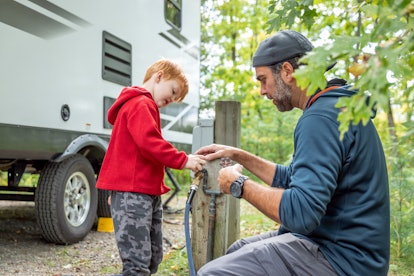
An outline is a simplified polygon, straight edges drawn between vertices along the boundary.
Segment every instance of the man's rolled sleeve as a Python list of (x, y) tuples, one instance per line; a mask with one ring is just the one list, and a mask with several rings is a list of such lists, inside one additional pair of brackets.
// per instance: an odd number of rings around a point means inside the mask
[(290, 181), (290, 177), (291, 173), (290, 167), (282, 165), (277, 164), (274, 176), (271, 187), (283, 188), (285, 189), (287, 188)]

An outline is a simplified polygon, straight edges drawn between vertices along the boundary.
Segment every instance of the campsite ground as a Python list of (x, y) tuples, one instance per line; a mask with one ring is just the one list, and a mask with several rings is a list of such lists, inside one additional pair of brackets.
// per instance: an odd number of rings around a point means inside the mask
[[(34, 202), (22, 202), (0, 201), (0, 275), (9, 276), (13, 275), (24, 276), (90, 276), (110, 275), (121, 272), (121, 265), (113, 233), (98, 232), (96, 225), (82, 242), (71, 245), (64, 246), (47, 243), (42, 238), (40, 230), (36, 223)], [(165, 261), (159, 271), (158, 276), (171, 276), (188, 275), (187, 260), (184, 247), (185, 243), (183, 220), (183, 209), (185, 205), (185, 197), (175, 197), (169, 205), (170, 209), (164, 211), (164, 253)], [(246, 202), (241, 200), (241, 213), (240, 230), (242, 236), (251, 236), (275, 227), (274, 223), (258, 212)], [(388, 276), (414, 276), (414, 266), (398, 265), (392, 262)]]
[[(83, 241), (72, 245), (63, 246), (47, 243), (42, 238), (40, 230), (36, 223), (34, 203), (30, 202), (0, 201), (0, 274), (5, 276), (12, 275), (32, 276), (49, 275), (53, 276), (74, 275), (78, 276), (85, 275), (110, 275), (116, 273), (120, 273), (121, 265), (113, 233), (103, 232), (98, 232), (96, 225)], [(183, 213), (177, 208), (171, 208), (174, 212), (164, 212), (164, 252), (167, 253), (172, 250), (178, 250), (184, 247), (185, 242), (183, 222)], [(175, 206), (174, 199), (171, 205)]]

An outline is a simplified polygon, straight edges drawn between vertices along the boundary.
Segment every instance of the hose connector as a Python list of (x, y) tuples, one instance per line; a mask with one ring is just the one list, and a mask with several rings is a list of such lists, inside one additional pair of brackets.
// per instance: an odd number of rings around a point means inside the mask
[(202, 170), (197, 172), (195, 175), (191, 185), (190, 184), (190, 189), (189, 189), (186, 203), (191, 205), (192, 201), (200, 183), (204, 175), (204, 173), (205, 169)]

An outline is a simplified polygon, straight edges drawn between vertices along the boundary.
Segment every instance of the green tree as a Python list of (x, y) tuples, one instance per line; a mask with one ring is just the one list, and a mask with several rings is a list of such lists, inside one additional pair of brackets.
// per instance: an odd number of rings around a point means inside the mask
[[(301, 111), (283, 113), (277, 112), (271, 102), (260, 99), (259, 84), (255, 81), (251, 66), (251, 59), (259, 43), (272, 32), (288, 28), (303, 32), (316, 46), (313, 52), (302, 60), (308, 64), (295, 73), (302, 87), (307, 87), (310, 94), (318, 87), (324, 87), (326, 80), (335, 75), (349, 80), (360, 91), (356, 96), (339, 102), (339, 106), (347, 106), (346, 111), (340, 115), (342, 134), (350, 123), (365, 122), (370, 119), (374, 105), (377, 110), (376, 124), (385, 147), (390, 178), (392, 253), (391, 273), (398, 271), (398, 275), (411, 274), (413, 269), (414, 237), (414, 201), (414, 151), (413, 126), (414, 80), (412, 70), (414, 63), (413, 15), (414, 9), (412, 0), (361, 1), (327, 0), (273, 0), (269, 2), (261, 0), (203, 0), (202, 5), (202, 35), (201, 56), (202, 98), (201, 109), (214, 111), (214, 101), (219, 100), (236, 100), (242, 102), (242, 147), (265, 158), (279, 162), (288, 162), (292, 151), (292, 138), (294, 126)], [(324, 68), (334, 62), (336, 66), (326, 74)], [(369, 105), (365, 104), (370, 95)]]
[(337, 0), (320, 1), (304, 0), (300, 1), (276, 0), (270, 2), (269, 32), (286, 28), (292, 28), (305, 33), (319, 43), (315, 49), (301, 61), (307, 64), (295, 73), (301, 87), (308, 87), (308, 94), (313, 93), (317, 88), (325, 86), (326, 78), (325, 68), (330, 64), (337, 62), (333, 72), (350, 80), (359, 91), (354, 97), (341, 99), (338, 103), (338, 107), (346, 107), (339, 117), (341, 134), (346, 132), (350, 123), (368, 122), (371, 118), (373, 108), (378, 109), (380, 118), (375, 121), (377, 125), (386, 150), (390, 181), (391, 209), (391, 243), (393, 264), (391, 271), (399, 263), (408, 270), (412, 270), (409, 264), (413, 261), (414, 246), (413, 242), (414, 204), (413, 169), (414, 163), (413, 154), (413, 103), (414, 75), (412, 71), (414, 63), (414, 3), (410, 0), (390, 1), (365, 1), (359, 0), (349, 1)]
[(293, 130), (299, 113), (281, 114), (275, 111), (275, 107), (260, 96), (259, 84), (254, 78), (251, 61), (258, 44), (266, 35), (267, 8), (268, 2), (263, 0), (253, 1), (249, 0), (215, 1), (203, 1), (202, 8), (201, 82), (201, 113), (214, 110), (214, 103), (218, 100), (233, 100), (240, 101), (242, 105), (242, 116), (241, 145), (244, 149), (260, 155), (265, 158), (283, 163), (290, 159), (290, 155), (292, 151), (292, 140)]
[[(285, 28), (292, 28), (307, 32), (310, 37), (318, 41), (327, 42), (315, 48), (303, 61), (308, 64), (296, 72), (301, 87), (308, 87), (308, 94), (312, 93), (319, 87), (323, 88), (326, 82), (325, 67), (337, 61), (336, 71), (353, 79), (355, 87), (359, 89), (358, 94), (350, 98), (343, 98), (338, 102), (338, 106), (347, 106), (346, 110), (339, 117), (341, 124), (340, 128), (342, 135), (348, 128), (349, 123), (367, 122), (370, 118), (374, 107), (393, 112), (390, 108), (391, 104), (408, 105), (413, 109), (412, 96), (414, 88), (414, 80), (412, 70), (414, 63), (414, 5), (411, 0), (389, 1), (376, 0), (372, 1), (352, 0), (354, 1), (334, 0), (323, 1), (317, 0), (302, 0), (298, 1), (282, 0), (271, 0), (269, 8), (270, 16), (268, 32)], [(400, 91), (395, 103), (390, 103), (390, 91)]]

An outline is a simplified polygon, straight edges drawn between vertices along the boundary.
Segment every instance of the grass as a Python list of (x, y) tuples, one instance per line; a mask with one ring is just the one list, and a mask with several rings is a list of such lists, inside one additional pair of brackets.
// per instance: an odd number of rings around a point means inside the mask
[(389, 272), (388, 276), (414, 276), (414, 265), (411, 261), (399, 260), (395, 260), (391, 259), (390, 267), (389, 268)]

